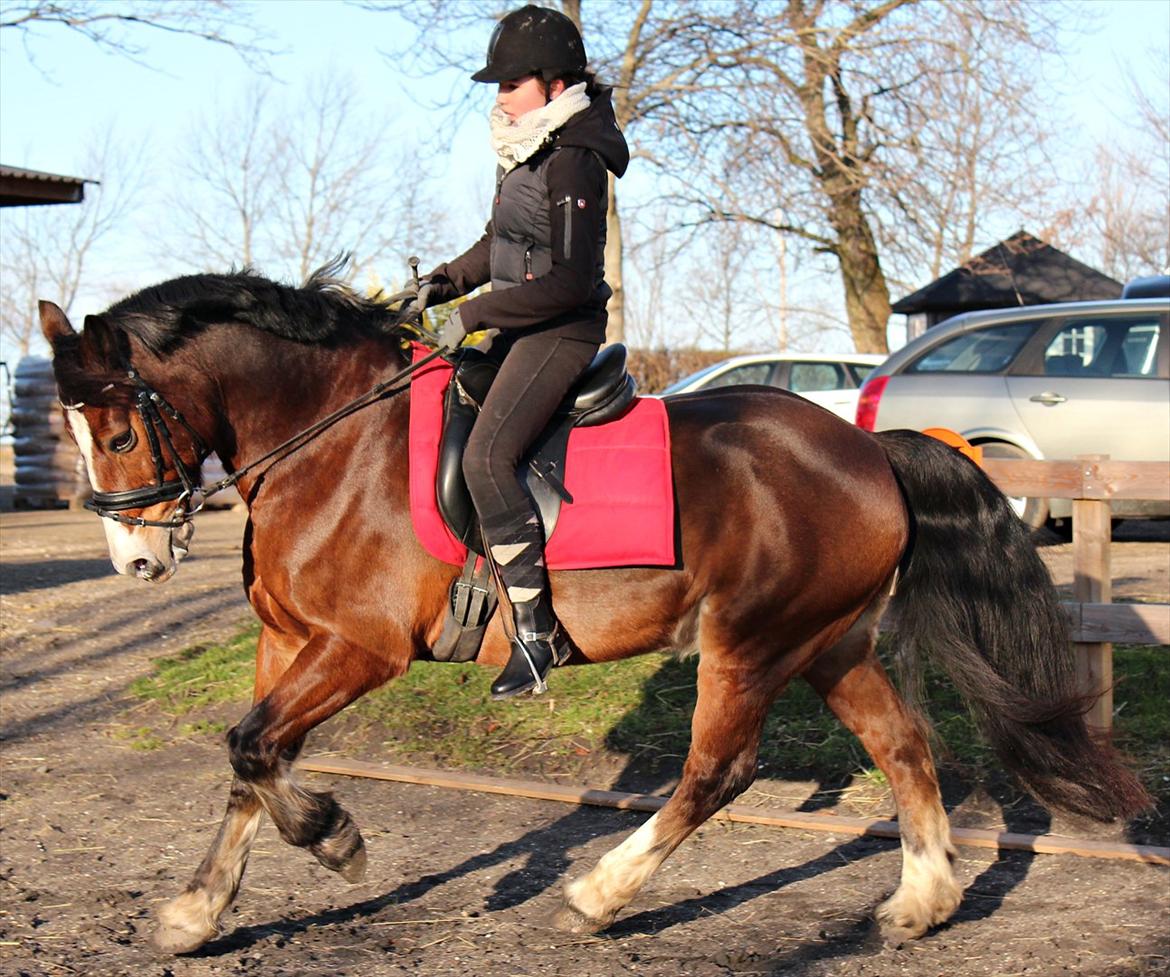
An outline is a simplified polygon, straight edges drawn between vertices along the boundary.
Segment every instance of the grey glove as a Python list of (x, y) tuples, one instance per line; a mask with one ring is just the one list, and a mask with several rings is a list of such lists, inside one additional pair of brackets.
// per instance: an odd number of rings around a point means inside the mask
[(466, 329), (462, 321), (460, 312), (457, 307), (452, 312), (443, 326), (439, 338), (439, 349), (454, 349), (458, 347), (466, 336)]
[(387, 304), (405, 303), (401, 306), (401, 311), (405, 313), (419, 314), (428, 306), (432, 288), (431, 282), (425, 279), (420, 282), (412, 281), (408, 282), (406, 288), (392, 295), (386, 299)]
[(409, 280), (404, 289), (389, 296), (385, 300), (386, 304), (391, 305), (407, 302), (412, 302), (418, 297), (420, 290), (420, 285), (419, 281)]

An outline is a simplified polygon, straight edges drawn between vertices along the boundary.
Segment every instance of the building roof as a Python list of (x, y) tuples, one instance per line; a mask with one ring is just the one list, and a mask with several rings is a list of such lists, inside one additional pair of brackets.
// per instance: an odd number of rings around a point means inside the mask
[(1024, 231), (1020, 231), (933, 282), (894, 303), (892, 311), (899, 314), (944, 313), (950, 315), (973, 310), (1113, 298), (1121, 297), (1122, 284)]
[(84, 200), (84, 184), (98, 182), (78, 177), (60, 175), (0, 164), (0, 206), (39, 205), (61, 203), (76, 203)]

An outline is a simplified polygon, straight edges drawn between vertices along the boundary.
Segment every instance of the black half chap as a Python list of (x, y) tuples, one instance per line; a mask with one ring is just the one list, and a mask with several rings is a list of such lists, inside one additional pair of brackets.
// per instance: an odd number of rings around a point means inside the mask
[(573, 384), (590, 364), (599, 344), (566, 338), (536, 334), (527, 334), (512, 341), (507, 335), (494, 341), (491, 356), (503, 354), (502, 363), (474, 425), (464, 452), (463, 471), (487, 541), (504, 577), (512, 601), (533, 599), (546, 585), (542, 556), (543, 535), (536, 509), (516, 474), (521, 460), (543, 430)]

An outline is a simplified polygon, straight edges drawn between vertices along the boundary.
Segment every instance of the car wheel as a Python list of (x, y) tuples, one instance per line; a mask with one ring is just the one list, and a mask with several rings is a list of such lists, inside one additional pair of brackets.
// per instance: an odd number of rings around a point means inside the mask
[[(1014, 511), (1030, 530), (1035, 531), (1044, 526), (1048, 517), (1048, 504), (1046, 499), (1007, 496), (1008, 501)], [(1000, 442), (982, 443), (984, 456), (991, 458), (1020, 459), (1032, 459), (1029, 454), (1017, 446)]]

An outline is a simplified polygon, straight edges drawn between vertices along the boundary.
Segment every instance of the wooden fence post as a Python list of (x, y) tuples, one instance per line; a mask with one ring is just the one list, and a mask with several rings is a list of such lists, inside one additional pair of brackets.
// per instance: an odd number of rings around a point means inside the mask
[[(1084, 455), (1077, 458), (1082, 466), (1082, 487), (1078, 497), (1072, 501), (1073, 513), (1074, 595), (1079, 603), (1111, 603), (1111, 507), (1100, 486), (1096, 463), (1108, 459), (1108, 455)], [(1077, 669), (1081, 689), (1097, 697), (1086, 715), (1087, 723), (1107, 735), (1111, 734), (1113, 704), (1112, 643), (1080, 643), (1076, 645)]]

